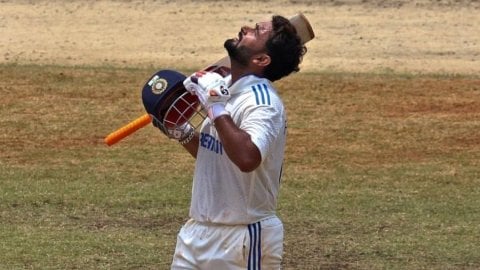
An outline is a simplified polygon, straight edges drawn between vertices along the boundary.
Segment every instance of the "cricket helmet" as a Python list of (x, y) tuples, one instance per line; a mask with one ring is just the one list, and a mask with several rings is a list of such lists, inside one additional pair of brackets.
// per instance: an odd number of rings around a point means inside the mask
[[(161, 124), (160, 128), (167, 129), (173, 129), (189, 122), (195, 129), (205, 117), (197, 97), (189, 93), (184, 87), (183, 82), (187, 77), (182, 74), (173, 70), (160, 70), (151, 76), (142, 89), (142, 100), (147, 113), (156, 119), (156, 123)], [(192, 121), (197, 115), (201, 116), (201, 120)]]

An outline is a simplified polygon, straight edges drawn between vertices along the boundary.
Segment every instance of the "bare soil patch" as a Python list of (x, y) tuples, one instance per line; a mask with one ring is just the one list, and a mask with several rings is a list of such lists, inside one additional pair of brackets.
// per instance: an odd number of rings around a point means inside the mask
[(241, 26), (269, 18), (273, 13), (290, 16), (302, 11), (311, 22), (317, 37), (308, 44), (309, 51), (303, 63), (303, 71), (312, 72), (327, 70), (361, 72), (400, 72), (480, 74), (480, 4), (477, 0), (467, 1), (409, 1), (351, 0), (309, 1), (305, 0), (249, 1), (193, 1), (189, 0), (169, 1), (140, 0), (136, 1), (57, 1), (1, 1), (0, 6), (0, 63), (21, 63), (73, 65), (151, 66), (157, 68), (200, 68), (224, 56), (223, 41), (227, 38), (235, 36)]

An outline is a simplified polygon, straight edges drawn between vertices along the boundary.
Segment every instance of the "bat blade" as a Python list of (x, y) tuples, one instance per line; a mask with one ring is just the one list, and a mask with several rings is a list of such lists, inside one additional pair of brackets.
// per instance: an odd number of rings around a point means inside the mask
[(299, 13), (289, 19), (292, 24), (295, 28), (303, 44), (304, 44), (312, 40), (315, 36), (313, 29), (307, 18), (301, 13)]

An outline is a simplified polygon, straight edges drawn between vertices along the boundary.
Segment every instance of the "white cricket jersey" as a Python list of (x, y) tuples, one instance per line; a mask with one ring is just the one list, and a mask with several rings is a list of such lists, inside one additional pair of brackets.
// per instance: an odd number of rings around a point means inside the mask
[[(241, 78), (229, 87), (231, 93), (231, 97), (226, 106), (235, 124), (250, 135), (253, 142), (261, 153), (262, 161), (258, 168), (251, 172), (245, 174), (230, 160), (225, 152), (213, 123), (207, 118), (202, 125), (194, 175), (190, 215), (195, 221), (235, 225), (242, 224), (252, 224), (264, 218), (275, 215), (278, 194), (279, 190), (286, 139), (286, 113), (281, 99), (269, 80), (252, 75), (248, 75)], [(231, 82), (231, 77), (227, 77), (227, 81)]]

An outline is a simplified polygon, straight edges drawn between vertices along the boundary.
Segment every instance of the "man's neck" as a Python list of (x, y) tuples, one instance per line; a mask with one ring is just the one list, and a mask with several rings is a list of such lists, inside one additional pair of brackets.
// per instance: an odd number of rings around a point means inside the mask
[(254, 68), (252, 68), (248, 66), (242, 65), (234, 61), (231, 61), (231, 72), (232, 78), (231, 83), (233, 84), (242, 77), (246, 75), (255, 75), (259, 77), (262, 77), (262, 73)]

